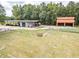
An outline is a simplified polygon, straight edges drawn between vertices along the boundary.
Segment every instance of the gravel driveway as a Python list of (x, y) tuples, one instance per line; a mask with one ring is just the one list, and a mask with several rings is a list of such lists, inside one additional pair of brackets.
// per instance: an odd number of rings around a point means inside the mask
[(33, 30), (46, 29), (77, 29), (74, 27), (66, 27), (60, 26), (62, 27), (58, 26), (48, 26), (44, 25), (39, 27), (33, 28), (22, 27), (14, 26), (0, 26), (0, 31), (4, 31), (15, 30), (20, 29), (29, 30)]

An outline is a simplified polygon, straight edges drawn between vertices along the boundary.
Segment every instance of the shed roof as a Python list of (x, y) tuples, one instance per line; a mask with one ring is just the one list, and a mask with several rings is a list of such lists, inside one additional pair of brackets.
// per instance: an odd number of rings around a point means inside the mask
[(74, 17), (57, 17), (57, 20), (62, 20), (60, 19), (66, 20), (64, 19), (69, 20), (74, 20), (76, 18)]
[(40, 20), (5, 20), (5, 22), (38, 22)]
[(57, 20), (57, 23), (74, 23), (76, 21), (74, 20)]
[(57, 17), (57, 23), (74, 23), (75, 21), (75, 19), (74, 21), (75, 17)]

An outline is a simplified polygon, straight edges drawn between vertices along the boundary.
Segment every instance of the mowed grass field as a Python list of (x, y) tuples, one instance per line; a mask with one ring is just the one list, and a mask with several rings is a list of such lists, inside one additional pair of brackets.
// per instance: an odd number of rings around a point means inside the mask
[[(65, 32), (54, 30), (14, 30), (16, 31), (12, 31), (0, 32), (0, 57), (18, 57), (16, 58), (20, 57), (24, 57), (22, 58), (27, 57), (54, 57), (52, 58), (57, 57), (79, 57), (79, 33)], [(46, 33), (47, 31), (47, 34), (46, 35), (41, 37), (37, 35), (40, 33)]]

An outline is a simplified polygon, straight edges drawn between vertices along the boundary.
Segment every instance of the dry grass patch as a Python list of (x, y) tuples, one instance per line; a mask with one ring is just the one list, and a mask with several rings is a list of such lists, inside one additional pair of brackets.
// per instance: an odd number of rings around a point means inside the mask
[(79, 57), (79, 34), (77, 33), (64, 32), (58, 31), (49, 30), (49, 31), (48, 34), (48, 35), (42, 37), (38, 37), (37, 34), (38, 33), (46, 33), (48, 30), (36, 30), (32, 31), (26, 30), (18, 30), (14, 31), (2, 32), (0, 34), (0, 44), (1, 46), (5, 46), (6, 48), (4, 50), (0, 51), (0, 57)]

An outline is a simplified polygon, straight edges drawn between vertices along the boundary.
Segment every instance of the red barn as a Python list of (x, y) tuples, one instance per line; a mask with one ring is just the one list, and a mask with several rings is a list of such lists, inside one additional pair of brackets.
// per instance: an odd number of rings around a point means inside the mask
[(62, 25), (66, 26), (66, 24), (72, 24), (73, 27), (74, 25), (75, 19), (74, 21), (75, 17), (57, 17), (56, 23), (57, 27), (59, 24), (64, 24)]

